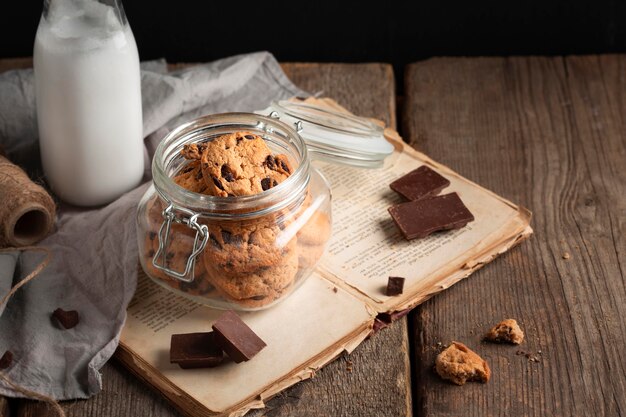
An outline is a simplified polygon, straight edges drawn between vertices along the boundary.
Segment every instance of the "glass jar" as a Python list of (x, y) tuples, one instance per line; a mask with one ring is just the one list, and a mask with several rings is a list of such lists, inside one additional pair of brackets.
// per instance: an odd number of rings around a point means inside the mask
[[(319, 172), (311, 166), (306, 145), (296, 130), (274, 118), (248, 113), (228, 113), (202, 117), (182, 125), (168, 134), (157, 148), (152, 166), (153, 184), (143, 196), (138, 209), (138, 240), (141, 266), (151, 279), (175, 293), (215, 308), (243, 310), (257, 310), (269, 307), (288, 296), (310, 275), (324, 251), (331, 234), (331, 197), (329, 185)], [(190, 191), (175, 183), (173, 177), (184, 169), (188, 162), (181, 154), (184, 145), (208, 142), (224, 135), (236, 132), (248, 132), (261, 136), (273, 153), (286, 155), (293, 168), (291, 175), (278, 185), (255, 195), (228, 197), (211, 196)]]

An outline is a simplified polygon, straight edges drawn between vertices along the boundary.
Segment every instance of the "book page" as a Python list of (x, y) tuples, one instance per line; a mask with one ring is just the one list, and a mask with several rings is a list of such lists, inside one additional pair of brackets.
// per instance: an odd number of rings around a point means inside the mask
[(280, 383), (281, 379), (303, 372), (328, 351), (335, 355), (337, 346), (354, 346), (354, 337), (360, 335), (360, 342), (373, 322), (375, 313), (360, 301), (315, 273), (287, 299), (265, 311), (237, 313), (248, 326), (266, 342), (267, 346), (249, 361), (237, 364), (230, 362), (215, 368), (195, 369), (182, 369), (168, 362), (171, 334), (211, 331), (211, 326), (223, 311), (208, 308), (176, 295), (152, 282), (141, 273), (136, 294), (128, 309), (128, 316), (121, 338), (122, 348), (131, 351), (134, 357), (141, 357), (142, 370), (166, 380), (165, 385), (178, 396), (183, 392), (204, 407), (216, 413), (238, 408), (260, 396), (269, 387)]
[[(319, 269), (328, 277), (340, 285), (344, 282), (359, 295), (374, 302), (374, 306), (379, 311), (386, 311), (390, 304), (400, 301), (398, 297), (389, 298), (385, 294), (388, 276), (400, 276), (406, 278), (403, 298), (408, 298), (420, 291), (436, 276), (444, 276), (460, 269), (466, 262), (471, 262), (473, 254), (478, 256), (506, 238), (506, 234), (517, 235), (524, 229), (528, 222), (517, 208), (490, 192), (474, 184), (416, 152), (407, 149), (394, 155), (393, 163), (388, 167), (377, 169), (364, 169), (325, 163), (316, 165), (331, 184), (333, 196), (332, 204), (333, 224), (332, 237)], [(406, 241), (387, 211), (390, 206), (407, 200), (389, 188), (389, 183), (425, 163), (451, 181), (451, 185), (443, 190), (440, 195), (456, 191), (476, 219), (461, 229), (436, 233), (425, 238)]]

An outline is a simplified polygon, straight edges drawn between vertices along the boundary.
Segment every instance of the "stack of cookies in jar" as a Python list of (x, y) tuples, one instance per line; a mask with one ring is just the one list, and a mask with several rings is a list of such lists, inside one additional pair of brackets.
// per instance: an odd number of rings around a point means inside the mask
[[(144, 269), (153, 279), (200, 301), (211, 300), (210, 305), (246, 309), (256, 309), (268, 306), (290, 293), (300, 279), (309, 274), (321, 257), (331, 232), (331, 223), (329, 215), (312, 204), (311, 194), (305, 190), (302, 196), (276, 210), (261, 210), (251, 216), (236, 214), (227, 218), (199, 217), (199, 222), (207, 227), (209, 235), (203, 251), (195, 260), (192, 279), (189, 283), (173, 277), (164, 270), (154, 266), (153, 260), (159, 248), (159, 232), (164, 221), (163, 211), (166, 205), (158, 196), (147, 204), (147, 230), (142, 251)], [(294, 167), (286, 154), (273, 153), (263, 138), (250, 132), (233, 132), (208, 141), (185, 145), (181, 152), (186, 162), (173, 174), (172, 180), (179, 186), (194, 193), (217, 197), (235, 202), (248, 196), (258, 196), (287, 180), (294, 172)], [(184, 224), (172, 223), (169, 235), (161, 257), (154, 261), (170, 270), (183, 271), (193, 250), (196, 231)]]

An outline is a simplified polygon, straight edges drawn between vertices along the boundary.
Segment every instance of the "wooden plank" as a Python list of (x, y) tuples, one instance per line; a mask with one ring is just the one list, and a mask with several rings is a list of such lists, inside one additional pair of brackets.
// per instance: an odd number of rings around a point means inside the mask
[(29, 58), (14, 58), (0, 59), (0, 73), (8, 70), (19, 69), (32, 68), (32, 58), (28, 57)]
[(0, 396), (0, 417), (10, 417), (10, 409), (8, 399), (4, 397)]
[[(268, 404), (268, 408), (251, 413), (254, 417), (266, 415), (276, 417), (300, 415), (307, 416), (412, 416), (412, 409), (409, 352), (406, 317), (361, 344), (351, 355), (345, 355), (320, 370), (314, 379), (302, 382), (283, 393)], [(323, 91), (324, 96), (332, 97), (355, 114), (381, 119), (395, 128), (395, 109), (394, 78), (391, 66), (382, 64), (300, 64), (283, 64), (283, 69), (295, 84), (312, 93)]]
[[(550, 58), (437, 58), (408, 66), (405, 81), (406, 104), (403, 114), (405, 136), (413, 146), (482, 185), (532, 210), (535, 236), (478, 273), (420, 306), (411, 316), (417, 373), (416, 414), (426, 416), (467, 416), (626, 415), (626, 280), (624, 274), (626, 263), (626, 174), (623, 167), (626, 160), (626, 56)], [(472, 383), (460, 388), (440, 380), (431, 369), (438, 349), (452, 340), (462, 341), (482, 355), (492, 365), (492, 380), (486, 385)], [(519, 347), (481, 343), (481, 337), (491, 324), (508, 317), (517, 318), (526, 332), (526, 341)], [(516, 353), (519, 349), (537, 356), (539, 363)]]
[[(250, 412), (250, 416), (289, 416), (296, 415), (319, 416), (334, 416), (379, 415), (412, 416), (409, 352), (406, 317), (361, 345), (350, 355), (344, 355), (318, 372), (315, 378), (300, 383), (269, 401), (267, 409)], [(312, 92), (322, 91), (355, 113), (380, 119), (395, 127), (395, 100), (393, 72), (390, 65), (378, 64), (283, 64), (283, 68), (291, 79), (302, 88)], [(178, 415), (158, 394), (150, 391), (117, 364), (109, 363), (103, 369), (104, 390), (90, 400), (62, 403), (68, 416), (121, 416), (136, 415), (173, 416)], [(21, 417), (44, 416), (48, 411), (47, 406), (24, 400), (16, 415)]]

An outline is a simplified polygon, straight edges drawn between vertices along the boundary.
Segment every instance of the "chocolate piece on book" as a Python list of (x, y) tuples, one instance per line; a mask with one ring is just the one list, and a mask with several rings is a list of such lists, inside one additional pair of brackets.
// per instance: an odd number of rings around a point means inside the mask
[(396, 224), (406, 239), (422, 238), (438, 231), (461, 228), (469, 222), (474, 220), (474, 217), (461, 200), (456, 192), (444, 195), (400, 204), (390, 207), (388, 210)]
[(74, 310), (66, 311), (60, 308), (58, 308), (53, 312), (52, 317), (56, 319), (60, 325), (66, 329), (70, 329), (76, 326), (79, 322), (79, 316), (78, 312)]
[(241, 320), (237, 314), (232, 311), (227, 311), (219, 317), (212, 327), (215, 332), (215, 338), (217, 343), (234, 362), (239, 363), (250, 359), (266, 346), (266, 343), (261, 339)]
[(211, 367), (215, 367), (223, 362), (225, 358), (224, 354), (220, 346), (215, 342), (215, 332), (203, 332), (201, 333), (173, 334), (171, 337), (170, 350), (170, 363), (175, 363), (184, 369)]
[(401, 277), (389, 277), (386, 290), (386, 296), (394, 296), (402, 294), (405, 280), (405, 278)]
[(13, 359), (13, 354), (11, 351), (7, 350), (0, 359), (0, 370), (6, 369), (10, 367), (12, 363)]
[(416, 169), (395, 180), (390, 184), (390, 188), (408, 199), (413, 201), (437, 195), (443, 189), (450, 185), (450, 181), (438, 173), (427, 166), (424, 165)]

